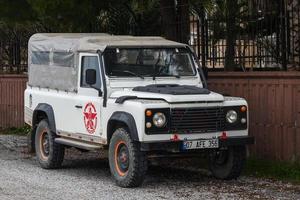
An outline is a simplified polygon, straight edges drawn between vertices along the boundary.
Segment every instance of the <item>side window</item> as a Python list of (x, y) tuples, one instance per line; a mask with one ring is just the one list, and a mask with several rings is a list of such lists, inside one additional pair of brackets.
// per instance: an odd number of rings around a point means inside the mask
[(47, 51), (33, 51), (31, 55), (31, 62), (32, 64), (41, 65), (48, 65), (50, 64), (50, 60), (49, 57), (50, 53)]
[(53, 64), (56, 66), (69, 67), (73, 67), (74, 65), (74, 53), (72, 52), (53, 52)]
[(97, 73), (96, 80), (96, 84), (92, 85), (95, 87), (99, 89), (101, 88), (101, 83), (99, 67), (98, 57), (96, 56), (84, 56), (82, 57), (81, 68), (81, 79), (80, 86), (83, 87), (90, 88), (90, 87), (86, 82), (86, 70), (88, 69), (92, 69), (96, 70), (96, 75)]

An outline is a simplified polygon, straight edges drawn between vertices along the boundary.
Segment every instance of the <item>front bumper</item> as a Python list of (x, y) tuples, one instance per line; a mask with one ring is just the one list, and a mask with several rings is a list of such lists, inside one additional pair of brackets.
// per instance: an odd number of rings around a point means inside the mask
[[(165, 141), (161, 142), (153, 142), (149, 143), (143, 142), (140, 143), (140, 150), (143, 151), (149, 152), (150, 151), (158, 151), (177, 152), (183, 152), (187, 151), (182, 151), (182, 147), (183, 141)], [(234, 137), (228, 137), (227, 139), (223, 139), (219, 138), (219, 148), (225, 148), (231, 146), (243, 146), (245, 145), (254, 144), (255, 141), (253, 136), (236, 136)], [(195, 150), (188, 150), (191, 151), (202, 151), (207, 149), (197, 149)]]

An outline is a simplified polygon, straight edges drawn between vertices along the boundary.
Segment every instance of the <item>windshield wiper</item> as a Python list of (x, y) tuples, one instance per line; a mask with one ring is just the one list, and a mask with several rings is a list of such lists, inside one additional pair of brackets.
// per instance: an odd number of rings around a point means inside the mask
[(178, 78), (179, 79), (182, 77), (179, 75), (169, 75), (169, 76)]
[(140, 74), (127, 70), (124, 71), (120, 70), (112, 70), (116, 72), (126, 73), (132, 75), (136, 77), (141, 77), (139, 78), (144, 79), (144, 76), (140, 75)]

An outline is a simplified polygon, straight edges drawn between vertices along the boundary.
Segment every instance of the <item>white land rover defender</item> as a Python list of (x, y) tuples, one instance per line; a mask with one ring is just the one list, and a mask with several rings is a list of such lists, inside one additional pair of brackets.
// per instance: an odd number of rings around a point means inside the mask
[(231, 179), (236, 178), (240, 175), (246, 156), (246, 145), (254, 143), (254, 138), (248, 136), (248, 111), (247, 102), (241, 98), (223, 96), (207, 89), (205, 78), (194, 53), (187, 45), (157, 37), (112, 36), (107, 34), (34, 34), (29, 41), (29, 79), (25, 93), (25, 122), (33, 127), (29, 136), (32, 149), (36, 154), (42, 168), (50, 169), (60, 167), (63, 161), (65, 147), (74, 147), (85, 150), (103, 150), (108, 149), (109, 162), (111, 173), (117, 184), (122, 187), (132, 187), (139, 186), (143, 181), (147, 168), (147, 155), (163, 154), (168, 155), (179, 154), (183, 155), (204, 153), (208, 156), (210, 170), (215, 177), (221, 179)]

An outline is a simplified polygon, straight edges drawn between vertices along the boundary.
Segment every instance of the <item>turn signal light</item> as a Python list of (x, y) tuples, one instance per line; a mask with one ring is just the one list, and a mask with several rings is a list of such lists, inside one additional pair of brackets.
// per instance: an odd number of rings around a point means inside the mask
[(152, 111), (151, 110), (147, 110), (146, 113), (147, 118), (148, 117), (152, 116)]
[(246, 112), (247, 111), (247, 107), (246, 106), (242, 106), (240, 109), (241, 112)]

